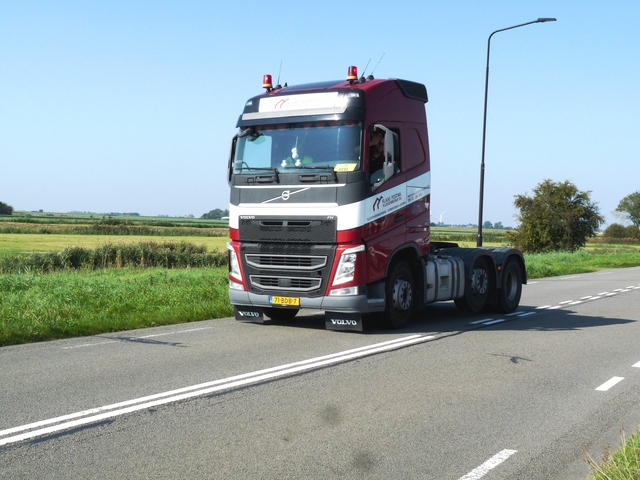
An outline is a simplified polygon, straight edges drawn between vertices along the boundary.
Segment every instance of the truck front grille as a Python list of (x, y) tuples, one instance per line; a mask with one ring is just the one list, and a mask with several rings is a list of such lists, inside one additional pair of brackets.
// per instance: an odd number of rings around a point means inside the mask
[(249, 291), (256, 294), (281, 295), (285, 296), (295, 292), (298, 297), (319, 297), (324, 295), (329, 279), (331, 268), (335, 254), (335, 245), (326, 244), (263, 242), (258, 243), (250, 242), (243, 242), (241, 246), (241, 260), (248, 283)]
[(300, 292), (309, 292), (318, 289), (321, 285), (322, 279), (320, 278), (283, 277), (263, 276), (257, 275), (251, 275), (249, 278), (252, 286), (265, 290), (286, 290)]
[(323, 268), (326, 264), (327, 258), (320, 256), (295, 256), (289, 255), (247, 254), (245, 257), (247, 264), (257, 268), (268, 269), (280, 269), (284, 268), (288, 270), (317, 270)]

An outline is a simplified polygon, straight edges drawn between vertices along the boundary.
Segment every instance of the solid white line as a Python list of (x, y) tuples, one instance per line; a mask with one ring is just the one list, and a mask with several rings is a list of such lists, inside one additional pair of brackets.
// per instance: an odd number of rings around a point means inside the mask
[(624, 379), (624, 377), (612, 377), (612, 378), (595, 389), (597, 391), (606, 391), (608, 390)]
[(459, 479), (460, 480), (477, 480), (485, 475), (491, 470), (499, 465), (505, 461), (511, 456), (518, 451), (506, 449), (495, 455), (478, 467)]
[[(302, 361), (249, 373), (157, 394), (71, 414), (0, 431), (0, 436), (56, 423), (74, 418), (74, 420), (10, 437), (0, 439), (0, 446), (103, 420), (128, 413), (207, 394), (272, 379), (278, 377), (326, 366), (396, 349), (402, 347), (427, 342), (435, 337), (432, 336), (413, 335), (389, 341)], [(85, 417), (96, 413), (97, 415)]]

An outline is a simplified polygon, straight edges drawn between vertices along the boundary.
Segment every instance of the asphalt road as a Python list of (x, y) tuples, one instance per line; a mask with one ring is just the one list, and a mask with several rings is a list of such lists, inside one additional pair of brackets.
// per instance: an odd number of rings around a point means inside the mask
[(362, 334), (325, 331), (322, 315), (307, 315), (290, 324), (248, 325), (225, 319), (0, 349), (0, 478), (273, 478), (558, 479), (584, 479), (589, 472), (584, 456), (599, 460), (607, 447), (615, 448), (621, 441), (621, 429), (628, 435), (640, 428), (640, 267), (532, 281), (524, 288), (521, 306), (515, 315), (470, 315), (459, 312), (451, 302), (430, 306), (407, 328), (394, 332), (371, 330)]

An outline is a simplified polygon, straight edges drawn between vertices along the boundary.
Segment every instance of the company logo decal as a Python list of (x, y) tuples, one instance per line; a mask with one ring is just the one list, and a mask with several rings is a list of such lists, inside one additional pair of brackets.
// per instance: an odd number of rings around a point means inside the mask
[(238, 314), (241, 316), (246, 317), (254, 317), (256, 318), (260, 316), (259, 312), (243, 311), (238, 310)]
[(356, 320), (342, 319), (331, 319), (332, 324), (335, 325), (349, 325), (354, 326), (358, 325)]
[(286, 190), (282, 192), (281, 197), (283, 201), (287, 201), (290, 197), (290, 193), (292, 193), (288, 190)]

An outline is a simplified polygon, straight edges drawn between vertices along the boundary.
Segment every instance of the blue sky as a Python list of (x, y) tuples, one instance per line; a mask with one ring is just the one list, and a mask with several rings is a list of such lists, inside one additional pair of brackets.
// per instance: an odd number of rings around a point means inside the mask
[(556, 1), (520, 2), (507, 1), (305, 2), (244, 2), (166, 1), (0, 1), (0, 200), (19, 210), (118, 212), (138, 212), (144, 215), (197, 215), (229, 205), (225, 169), (236, 122), (246, 99), (260, 92), (263, 73), (271, 73), (289, 84), (345, 78), (348, 65), (375, 67), (375, 76), (405, 78), (426, 84), (430, 100), (427, 105), (432, 161), (432, 220), (460, 224), (477, 222), (477, 212), (487, 38), (492, 31), (544, 17), (557, 17), (557, 22), (532, 25), (496, 34), (492, 39), (487, 130), (484, 220), (514, 226), (514, 195), (529, 193), (542, 180), (571, 181), (581, 190), (589, 190), (609, 223), (618, 220), (612, 213), (622, 197), (640, 189), (638, 162), (640, 147), (640, 35), (638, 2)]

